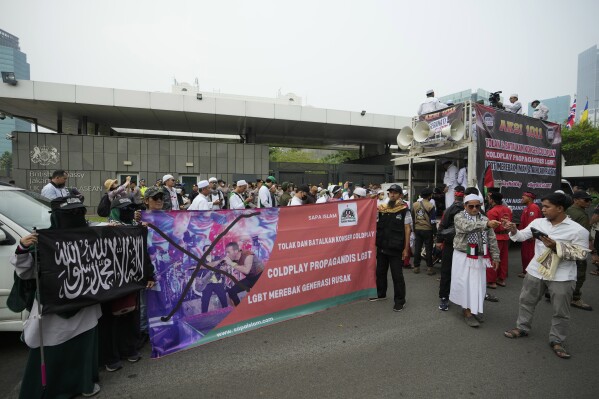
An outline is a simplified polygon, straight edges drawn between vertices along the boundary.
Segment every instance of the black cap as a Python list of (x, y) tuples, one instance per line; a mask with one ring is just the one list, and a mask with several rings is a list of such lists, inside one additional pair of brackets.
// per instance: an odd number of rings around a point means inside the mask
[(465, 188), (463, 186), (459, 185), (454, 188), (454, 192), (462, 192), (462, 194), (465, 190)]
[(116, 208), (123, 208), (125, 207), (133, 204), (131, 200), (128, 198), (115, 198), (111, 203), (111, 209)]
[(396, 184), (392, 184), (387, 190), (388, 191), (395, 191), (399, 193), (403, 193), (403, 191), (400, 185)]
[(573, 199), (592, 199), (592, 196), (585, 191), (581, 190), (577, 190), (579, 191), (575, 191), (572, 196)]
[(78, 208), (86, 208), (80, 198), (73, 196), (67, 197), (59, 197), (51, 201), (51, 210), (66, 210)]
[(420, 196), (424, 198), (425, 197), (431, 196), (433, 193), (433, 191), (429, 188), (425, 188), (421, 191)]

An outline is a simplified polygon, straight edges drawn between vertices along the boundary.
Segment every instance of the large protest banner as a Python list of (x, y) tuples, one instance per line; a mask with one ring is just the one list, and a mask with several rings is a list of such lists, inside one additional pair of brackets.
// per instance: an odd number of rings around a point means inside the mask
[(113, 226), (70, 229), (50, 229), (38, 230), (38, 242), (40, 269), (40, 294), (44, 314), (70, 311), (101, 302), (109, 301), (139, 290), (145, 285), (144, 267), (149, 266), (147, 252), (147, 230), (141, 227)]
[(420, 115), (418, 119), (420, 121), (426, 122), (430, 130), (428, 138), (420, 145), (428, 147), (444, 146), (450, 138), (441, 134), (444, 128), (449, 128), (453, 122), (464, 122), (464, 104), (461, 103), (456, 105), (433, 112)]
[[(169, 212), (143, 212), (142, 219), (151, 224), (148, 237), (148, 250), (156, 271), (157, 285), (146, 293), (153, 357), (159, 357), (229, 336), (311, 313), (374, 294), (376, 258), (375, 246), (376, 224), (376, 200), (358, 200), (292, 207), (241, 210)], [(204, 260), (207, 267), (199, 264), (198, 259)]]
[(498, 182), (506, 204), (513, 209), (513, 221), (519, 221), (524, 206), (520, 203), (523, 191), (533, 191), (539, 198), (561, 188), (561, 129), (560, 125), (478, 104), (475, 104), (477, 149), (478, 153), (477, 175), (481, 181), (479, 186), (484, 187), (483, 180)]

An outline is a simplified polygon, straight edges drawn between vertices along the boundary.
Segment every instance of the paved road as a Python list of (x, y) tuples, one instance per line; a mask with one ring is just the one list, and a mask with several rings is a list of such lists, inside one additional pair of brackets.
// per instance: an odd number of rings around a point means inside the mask
[[(486, 322), (478, 330), (466, 327), (456, 306), (443, 313), (437, 309), (437, 276), (415, 275), (409, 271), (405, 272), (408, 294), (407, 308), (399, 313), (392, 312), (392, 301), (370, 303), (364, 300), (226, 339), (157, 360), (149, 359), (149, 348), (145, 348), (143, 361), (127, 365), (117, 373), (101, 372), (102, 397), (107, 398), (319, 398), (565, 398), (599, 398), (599, 381), (597, 368), (599, 357), (599, 278), (589, 275), (583, 289), (585, 300), (598, 308), (591, 313), (572, 308), (571, 331), (567, 347), (574, 356), (569, 360), (558, 359), (547, 346), (551, 312), (549, 303), (539, 303), (531, 336), (517, 340), (503, 338), (503, 331), (514, 326), (521, 280), (516, 277), (519, 266), (519, 253), (516, 247), (510, 253), (511, 265), (507, 288), (499, 288), (493, 292), (502, 300), (498, 303), (485, 303)], [(0, 378), (1, 391), (14, 398), (26, 354), (22, 346), (15, 346), (16, 335), (2, 334)]]

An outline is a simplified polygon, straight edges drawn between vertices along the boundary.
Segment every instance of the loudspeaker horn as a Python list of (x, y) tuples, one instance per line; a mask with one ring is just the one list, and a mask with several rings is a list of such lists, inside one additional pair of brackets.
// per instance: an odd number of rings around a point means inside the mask
[(463, 122), (458, 120), (454, 120), (450, 125), (443, 128), (441, 134), (446, 137), (451, 137), (455, 141), (459, 141), (464, 137), (465, 133), (465, 126)]
[(414, 140), (418, 142), (423, 142), (429, 137), (430, 131), (430, 129), (429, 124), (423, 121), (419, 121), (415, 126), (413, 136), (414, 136)]
[(404, 126), (400, 131), (397, 137), (397, 143), (399, 147), (403, 150), (405, 150), (409, 148), (412, 142), (413, 138), (413, 130), (408, 126)]

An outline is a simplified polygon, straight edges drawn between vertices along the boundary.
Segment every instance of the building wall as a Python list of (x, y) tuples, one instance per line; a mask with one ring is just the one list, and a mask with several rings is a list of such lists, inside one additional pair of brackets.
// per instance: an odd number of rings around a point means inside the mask
[(599, 121), (599, 116), (597, 110), (599, 107), (599, 51), (596, 45), (579, 54), (578, 59), (577, 98), (577, 112), (576, 119), (578, 122), (588, 99), (589, 113), (589, 121), (597, 124)]
[[(213, 176), (231, 183), (234, 175), (252, 175), (256, 177), (267, 177), (269, 170), (269, 154), (268, 147), (264, 145), (219, 143), (184, 140), (116, 137), (18, 132), (13, 143), (13, 176), (18, 186), (37, 192), (49, 181), (48, 177), (54, 170), (61, 169), (67, 170), (70, 175), (67, 186), (77, 188), (85, 197), (85, 204), (90, 207), (89, 212), (94, 213), (104, 191), (103, 183), (109, 178), (123, 178), (129, 174), (137, 180), (144, 178), (149, 186), (166, 174), (173, 174), (175, 178), (188, 181), (206, 179)], [(124, 166), (125, 161), (131, 162), (132, 166)], [(53, 152), (58, 155), (56, 160), (51, 157)], [(194, 163), (189, 168), (185, 163)]]
[[(7, 36), (4, 40), (0, 41), (0, 71), (14, 72), (17, 80), (30, 80), (30, 65), (27, 63), (26, 54), (20, 51), (18, 45), (18, 38), (11, 35), (9, 41)], [(31, 124), (19, 119), (6, 117), (4, 120), (0, 120), (0, 155), (6, 151), (12, 151), (12, 146), (10, 141), (5, 139), (6, 135), (14, 131), (31, 131)]]
[[(568, 119), (570, 106), (571, 106), (571, 98), (568, 94), (567, 96), (561, 96), (548, 99), (538, 99), (549, 108), (549, 118), (548, 120), (555, 123), (562, 124)], [(528, 113), (527, 115), (532, 117), (534, 112), (534, 107), (533, 109), (529, 102), (528, 107)]]

